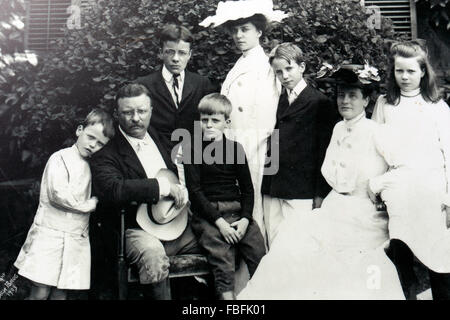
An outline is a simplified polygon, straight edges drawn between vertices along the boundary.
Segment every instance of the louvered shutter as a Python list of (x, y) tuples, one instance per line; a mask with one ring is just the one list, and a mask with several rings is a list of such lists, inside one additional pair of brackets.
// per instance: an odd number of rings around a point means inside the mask
[(394, 29), (396, 33), (405, 35), (409, 38), (417, 38), (417, 25), (415, 5), (415, 0), (393, 0), (389, 1), (381, 0), (365, 0), (364, 3), (365, 7), (372, 6), (376, 6), (380, 8), (381, 15), (389, 18), (393, 21), (394, 25)]
[[(80, 1), (66, 0), (27, 0), (26, 32), (25, 43), (26, 49), (36, 51), (38, 52), (47, 51), (52, 48), (50, 42), (55, 39), (64, 36), (63, 29), (67, 27), (67, 22), (70, 15), (66, 10), (74, 3), (80, 3)], [(81, 0), (81, 6), (80, 11), (81, 15), (84, 10), (88, 10), (96, 1), (88, 0)]]

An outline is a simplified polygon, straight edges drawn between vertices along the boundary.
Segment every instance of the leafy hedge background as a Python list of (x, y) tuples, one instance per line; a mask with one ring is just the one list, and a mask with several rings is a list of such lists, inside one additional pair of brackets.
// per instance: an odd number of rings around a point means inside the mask
[[(189, 28), (195, 36), (194, 50), (188, 69), (207, 76), (220, 84), (238, 57), (231, 39), (222, 29), (206, 29), (197, 25), (207, 16), (214, 14), (218, 0), (98, 0), (98, 7), (83, 15), (83, 28), (78, 30), (65, 30), (65, 37), (55, 42), (55, 49), (40, 58), (36, 67), (28, 63), (11, 63), (5, 68), (0, 68), (0, 166), (2, 170), (0, 180), (16, 179), (26, 177), (39, 177), (50, 154), (64, 146), (70, 146), (74, 141), (74, 129), (90, 109), (99, 106), (112, 111), (114, 94), (121, 83), (156, 70), (160, 66), (158, 33), (164, 23), (171, 22), (181, 23)], [(278, 43), (288, 41), (294, 42), (305, 51), (307, 63), (307, 73), (312, 79), (323, 61), (333, 64), (344, 61), (360, 64), (367, 60), (383, 71), (386, 67), (386, 57), (384, 53), (387, 39), (394, 39), (391, 21), (383, 18), (381, 29), (369, 29), (366, 23), (368, 16), (357, 0), (274, 0), (276, 8), (291, 13), (290, 17), (274, 27), (263, 40), (263, 47), (268, 50)]]

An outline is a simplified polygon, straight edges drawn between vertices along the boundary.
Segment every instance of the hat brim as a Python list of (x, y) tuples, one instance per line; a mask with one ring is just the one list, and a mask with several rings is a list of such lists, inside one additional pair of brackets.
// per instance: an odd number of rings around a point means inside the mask
[[(141, 204), (138, 209), (136, 217), (136, 221), (141, 228), (161, 240), (169, 241), (178, 238), (186, 228), (188, 214), (187, 214), (190, 203), (188, 200), (179, 210), (175, 207), (173, 198), (164, 197), (150, 207), (150, 209), (146, 203)], [(168, 169), (164, 168), (158, 171), (155, 178), (165, 178), (170, 184), (179, 184), (179, 181), (175, 173)]]
[(289, 16), (289, 15), (279, 10), (273, 10), (273, 5), (271, 0), (247, 0), (243, 1), (231, 1), (219, 2), (215, 16), (209, 16), (198, 24), (204, 27), (217, 27), (229, 21), (232, 21), (250, 17), (256, 14), (261, 14), (265, 16), (268, 22), (281, 22), (281, 20)]
[[(184, 231), (186, 228), (188, 220), (188, 202), (178, 211), (178, 215), (167, 223), (159, 224), (152, 221), (149, 216), (150, 212), (148, 212), (148, 206), (145, 202), (139, 206), (137, 211), (136, 220), (139, 226), (145, 231), (152, 235), (161, 240), (168, 241), (177, 239)], [(154, 205), (151, 207), (153, 211), (153, 209)]]
[(365, 83), (360, 80), (358, 76), (355, 72), (359, 68), (349, 67), (344, 66), (336, 71), (329, 77), (320, 79), (321, 81), (325, 81), (331, 83), (333, 83), (338, 86), (344, 86), (362, 88), (360, 89), (367, 88), (372, 88), (376, 85), (376, 81), (372, 81)]

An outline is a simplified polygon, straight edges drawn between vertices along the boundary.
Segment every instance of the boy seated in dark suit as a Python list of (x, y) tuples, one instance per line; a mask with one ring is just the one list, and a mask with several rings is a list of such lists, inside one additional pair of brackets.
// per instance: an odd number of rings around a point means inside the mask
[[(195, 141), (190, 164), (185, 163), (186, 182), (189, 192), (193, 212), (192, 227), (200, 244), (207, 251), (207, 257), (213, 271), (216, 292), (220, 299), (234, 299), (235, 249), (239, 250), (241, 256), (247, 263), (250, 275), (254, 273), (265, 252), (264, 240), (258, 226), (252, 219), (252, 212), (254, 204), (254, 191), (246, 157), (243, 147), (237, 142), (229, 140), (225, 137), (224, 132), (230, 122), (229, 118), (232, 108), (231, 102), (224, 96), (217, 93), (213, 93), (204, 97), (199, 103), (200, 123), (202, 130), (202, 139), (201, 150), (195, 150)], [(201, 161), (196, 162), (195, 154), (202, 154)]]
[(271, 139), (275, 139), (278, 134), (278, 140), (269, 142), (268, 153), (271, 159), (278, 158), (273, 154), (278, 152), (279, 160), (279, 168), (276, 174), (264, 174), (262, 185), (264, 218), (269, 247), (277, 233), (279, 224), (289, 214), (306, 214), (314, 208), (318, 208), (330, 189), (320, 171), (337, 117), (337, 112), (330, 100), (324, 95), (305, 82), (303, 75), (306, 67), (302, 49), (291, 43), (283, 43), (274, 48), (270, 54), (269, 61), (276, 76), (283, 86), (283, 92), (280, 97), (277, 112), (275, 129)]

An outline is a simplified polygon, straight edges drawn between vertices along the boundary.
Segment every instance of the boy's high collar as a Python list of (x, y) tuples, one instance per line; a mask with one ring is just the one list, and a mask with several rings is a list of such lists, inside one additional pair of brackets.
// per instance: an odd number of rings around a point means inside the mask
[[(162, 71), (162, 75), (163, 77), (166, 82), (172, 83), (173, 78), (173, 74), (166, 68), (164, 64), (163, 63)], [(185, 70), (184, 70), (179, 74), (180, 76), (179, 81), (183, 82), (184, 80), (185, 74)]]
[(286, 89), (288, 94), (291, 94), (291, 92), (294, 92), (297, 96), (305, 89), (307, 85), (307, 84), (303, 77), (295, 86), (292, 90)]

